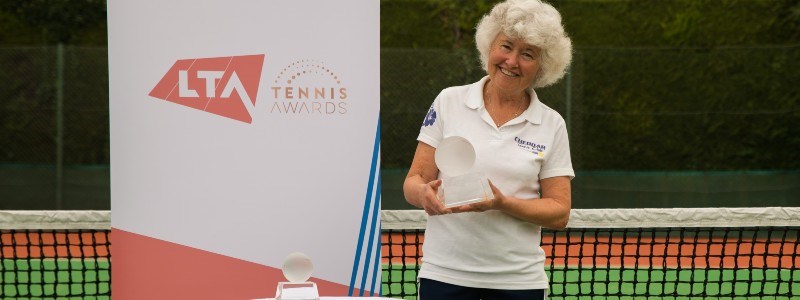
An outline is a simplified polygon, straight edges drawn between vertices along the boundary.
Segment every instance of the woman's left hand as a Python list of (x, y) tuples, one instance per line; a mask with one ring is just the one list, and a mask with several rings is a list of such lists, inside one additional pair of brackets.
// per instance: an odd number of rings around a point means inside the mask
[(488, 179), (489, 186), (494, 194), (494, 199), (486, 199), (482, 201), (461, 206), (451, 208), (453, 213), (472, 212), (483, 212), (485, 211), (498, 209), (503, 206), (501, 205), (509, 199)]
[(571, 206), (570, 187), (570, 176), (559, 176), (540, 180), (542, 194), (542, 198), (534, 198), (538, 201), (526, 201), (535, 199), (522, 199), (504, 195), (500, 190), (489, 181), (489, 184), (494, 194), (494, 199), (489, 199), (479, 202), (457, 207), (451, 208), (451, 212), (455, 213), (470, 212), (482, 212), (490, 210), (497, 210), (516, 218), (545, 227), (553, 229), (562, 229), (567, 226), (569, 219)]

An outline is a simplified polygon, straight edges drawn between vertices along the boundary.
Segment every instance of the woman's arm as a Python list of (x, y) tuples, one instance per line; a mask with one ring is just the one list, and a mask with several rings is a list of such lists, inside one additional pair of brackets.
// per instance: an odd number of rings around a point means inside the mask
[(571, 206), (571, 191), (570, 178), (566, 176), (560, 176), (540, 180), (540, 184), (542, 193), (542, 198), (534, 199), (522, 199), (504, 195), (490, 181), (489, 183), (495, 195), (495, 199), (485, 201), (454, 208), (452, 208), (452, 212), (457, 212), (484, 211), (492, 209), (498, 210), (522, 220), (540, 225), (544, 227), (555, 229), (562, 229), (566, 227), (569, 217)]
[(422, 208), (430, 215), (437, 215), (451, 213), (452, 211), (444, 207), (443, 203), (438, 199), (437, 193), (438, 189), (441, 184), (441, 180), (437, 180), (439, 169), (436, 167), (434, 158), (435, 148), (422, 142), (419, 142), (408, 174), (404, 182), (403, 189), (407, 202), (416, 207)]
[[(542, 194), (542, 198), (538, 199), (530, 199), (524, 200), (512, 197), (507, 197), (497, 204), (498, 209), (508, 214), (523, 220), (537, 224), (552, 229), (564, 229), (568, 223), (571, 206), (571, 187), (569, 177), (564, 176), (541, 179), (540, 183)], [(497, 193), (496, 188), (492, 190)]]

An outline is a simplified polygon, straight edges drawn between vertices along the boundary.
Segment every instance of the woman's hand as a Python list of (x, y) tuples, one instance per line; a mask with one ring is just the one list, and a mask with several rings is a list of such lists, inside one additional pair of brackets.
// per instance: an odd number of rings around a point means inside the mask
[(451, 209), (452, 213), (473, 212), (481, 212), (498, 209), (502, 206), (502, 204), (508, 201), (508, 199), (489, 179), (488, 181), (489, 185), (494, 195), (494, 199), (485, 199), (482, 201), (461, 206), (452, 208)]
[(435, 164), (435, 148), (422, 142), (419, 142), (408, 174), (403, 185), (403, 193), (408, 203), (416, 207), (424, 209), (429, 216), (439, 215), (451, 213), (452, 211), (444, 206), (443, 202), (438, 198), (438, 191), (443, 181), (437, 179), (439, 171)]
[(490, 180), (489, 184), (494, 194), (494, 199), (483, 201), (450, 209), (453, 213), (467, 212), (481, 212), (489, 210), (497, 210), (519, 219), (553, 229), (562, 229), (566, 227), (568, 222), (571, 208), (570, 185), (570, 177), (566, 176), (553, 177), (540, 180), (542, 194), (542, 198), (528, 199), (522, 199), (504, 195)]
[(420, 185), (418, 194), (418, 198), (422, 207), (428, 215), (432, 216), (437, 215), (448, 214), (452, 212), (451, 209), (446, 208), (438, 197), (438, 190), (442, 183), (442, 179), (438, 179), (425, 184)]

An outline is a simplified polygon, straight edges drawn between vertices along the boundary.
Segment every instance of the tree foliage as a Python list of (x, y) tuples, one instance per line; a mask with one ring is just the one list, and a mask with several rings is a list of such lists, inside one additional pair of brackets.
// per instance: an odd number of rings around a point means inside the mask
[[(800, 74), (795, 70), (800, 69), (800, 0), (563, 0), (550, 2), (561, 12), (564, 24), (576, 47), (569, 86), (564, 82), (536, 91), (545, 104), (559, 111), (570, 123), (573, 162), (580, 170), (699, 170), (800, 169), (800, 97)], [(410, 163), (420, 122), (432, 100), (442, 88), (473, 82), (483, 76), (473, 49), (474, 26), (496, 1), (481, 2), (474, 7), (458, 1), (382, 1), (382, 77), (383, 165), (390, 168), (406, 168)], [(567, 89), (572, 95), (567, 101)]]
[(0, 43), (7, 45), (52, 45), (60, 43), (67, 44), (93, 45), (97, 46), (106, 45), (107, 41), (106, 28), (106, 0), (5, 0), (0, 2), (0, 24), (7, 29), (16, 28), (21, 29), (16, 31), (6, 31), (0, 37)]
[[(637, 170), (800, 169), (800, 94), (796, 84), (800, 79), (800, 0), (552, 0), (552, 4), (562, 13), (563, 22), (576, 47), (569, 87), (565, 81), (537, 92), (542, 100), (569, 119), (574, 164), (582, 170)], [(445, 87), (470, 83), (483, 76), (474, 48), (475, 25), (497, 0), (381, 0), (381, 90), (383, 165), (390, 168), (406, 168), (412, 156), (420, 123), (435, 95)], [(51, 163), (53, 146), (54, 48), (24, 51), (10, 48), (0, 58), (6, 68), (16, 71), (3, 73), (4, 84), (0, 106), (0, 145), (19, 145), (0, 150), (0, 158), (5, 162)], [(4, 45), (106, 45), (106, 0), (10, 0), (0, 2), (0, 42)], [(67, 163), (107, 163), (107, 110), (86, 111), (103, 106), (107, 98), (107, 64), (104, 50), (67, 49), (66, 61), (67, 137)], [(566, 90), (572, 92), (569, 111)]]
[[(548, 1), (561, 12), (564, 24), (576, 47), (597, 47), (716, 46), (780, 44), (800, 42), (800, 0), (563, 0)], [(498, 1), (482, 0), (473, 1), (459, 0), (382, 0), (381, 5), (381, 46), (391, 48), (418, 48), (473, 47), (475, 27), (482, 16)]]

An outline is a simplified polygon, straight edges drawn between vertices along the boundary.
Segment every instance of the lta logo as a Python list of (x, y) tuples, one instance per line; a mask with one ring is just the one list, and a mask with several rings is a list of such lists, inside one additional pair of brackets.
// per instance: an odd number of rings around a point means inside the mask
[(150, 96), (247, 123), (251, 124), (265, 55), (255, 55), (189, 59), (177, 60), (149, 94)]

